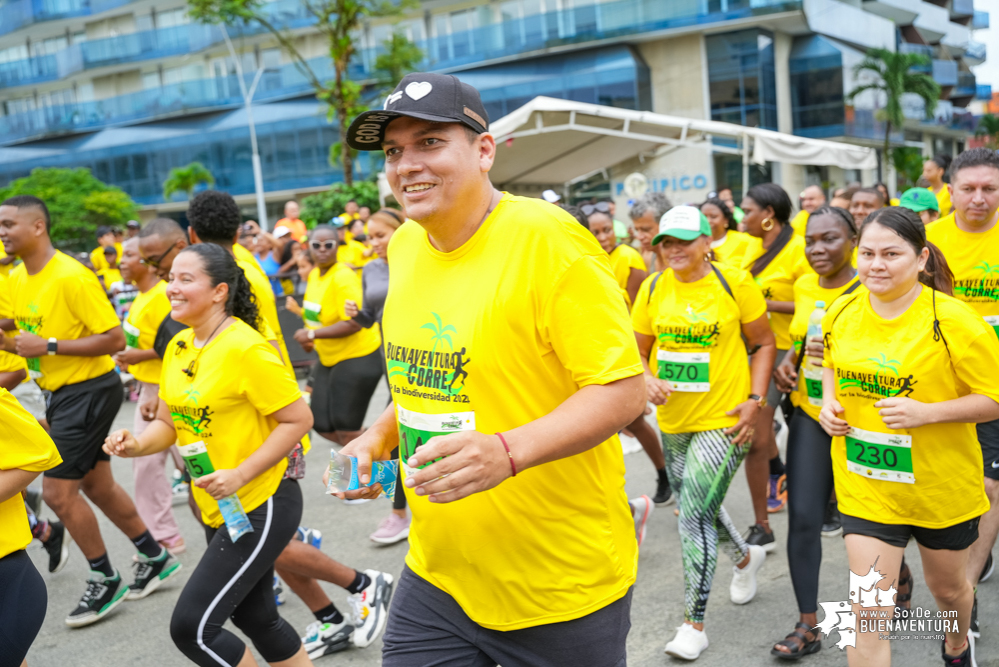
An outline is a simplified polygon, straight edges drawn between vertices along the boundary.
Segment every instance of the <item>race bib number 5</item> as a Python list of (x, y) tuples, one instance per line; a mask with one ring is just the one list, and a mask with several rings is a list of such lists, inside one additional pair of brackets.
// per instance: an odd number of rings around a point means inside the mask
[(206, 444), (202, 441), (199, 441), (186, 445), (178, 447), (190, 474), (194, 478), (198, 478), (216, 471), (215, 470), (208, 454)]
[(985, 316), (984, 318), (987, 324), (992, 327), (995, 333), (999, 336), (999, 316)]
[(810, 405), (822, 408), (823, 404), (823, 385), (822, 383), (823, 373), (821, 368), (814, 368), (806, 361), (802, 369), (802, 377), (800, 381), (803, 382)]
[[(458, 432), (475, 430), (475, 412), (455, 412), (439, 414), (425, 414), (416, 412), (397, 406), (400, 457), (407, 474), (411, 474), (412, 470), (406, 463), (419, 447), (426, 443), (431, 437), (450, 434)], [(426, 467), (430, 462), (419, 467)]]
[(675, 352), (659, 350), (657, 355), (658, 361), (658, 377), (669, 382), (675, 391), (688, 392), (708, 392), (710, 388), (710, 353), (697, 353)]
[(911, 436), (877, 433), (851, 427), (850, 431), (845, 437), (847, 453), (847, 467), (849, 471), (867, 478), (883, 481), (914, 484), (916, 480), (913, 473), (911, 450), (912, 442)]
[(126, 341), (126, 346), (130, 349), (137, 349), (139, 346), (139, 339), (140, 333), (139, 329), (126, 320), (122, 325), (125, 333)]

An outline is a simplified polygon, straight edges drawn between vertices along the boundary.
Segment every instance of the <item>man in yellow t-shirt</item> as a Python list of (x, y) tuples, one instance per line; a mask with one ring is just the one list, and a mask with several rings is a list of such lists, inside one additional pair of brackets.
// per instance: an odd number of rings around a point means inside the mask
[[(407, 498), (413, 512), (409, 551), (390, 613), (382, 651), (385, 666), (491, 660), (504, 664), (623, 664), (637, 544), (624, 486), (623, 456), (616, 434), (644, 409), (642, 367), (623, 301), (605, 254), (592, 235), (567, 213), (539, 200), (500, 193), (489, 180), (496, 147), (478, 91), (449, 74), (408, 74), (388, 98), (387, 109), (362, 113), (350, 126), (346, 143), (357, 150), (385, 150), (387, 176), (394, 195), (416, 224), (402, 226), (391, 239), (392, 279), (384, 311), (384, 347), (394, 405), (342, 452), (357, 457), (361, 484), (369, 483), (371, 460), (385, 460), (399, 446)], [(371, 498), (377, 485), (347, 495)]]
[[(171, 311), (170, 302), (166, 295), (166, 285), (151, 268), (141, 262), (138, 237), (124, 241), (121, 270), (123, 280), (136, 285), (139, 290), (123, 323), (127, 347), (113, 357), (123, 370), (133, 375), (139, 386), (139, 399), (133, 422), (133, 434), (138, 435), (155, 419), (158, 403), (158, 393), (162, 363), (153, 346), (158, 328)], [(152, 455), (133, 459), (136, 507), (155, 539), (173, 553), (182, 553), (186, 548), (172, 510), (173, 492), (164, 472), (166, 460), (176, 448), (172, 448)], [(174, 460), (180, 470), (183, 464), (178, 453)]]
[(824, 192), (820, 186), (813, 184), (805, 188), (800, 195), (800, 203), (801, 209), (790, 222), (796, 235), (805, 236), (805, 231), (810, 214), (822, 206), (826, 204), (826, 197)]
[[(115, 237), (114, 232), (111, 227), (101, 225), (96, 229), (97, 242), (97, 246), (90, 254), (91, 262), (95, 273), (100, 274), (101, 271), (108, 268), (105, 258), (105, 248), (115, 246)], [(116, 255), (116, 259), (120, 259), (120, 255)]]
[(0, 247), (0, 276), (8, 276), (13, 267), (17, 257), (14, 255), (9, 255)]
[[(115, 313), (96, 277), (77, 261), (53, 248), (49, 235), (51, 223), (45, 202), (31, 196), (17, 196), (0, 203), (0, 237), (7, 252), (16, 253), (24, 261), (10, 275), (14, 320), (19, 333), (12, 341), (14, 352), (27, 359), (29, 374), (44, 391), (51, 392), (47, 410), (50, 433), (64, 462), (44, 473), (43, 493), (46, 503), (63, 523), (88, 560), (91, 573), (85, 594), (66, 619), (67, 626), (77, 627), (97, 622), (126, 598), (144, 598), (181, 566), (157, 543), (138, 514), (131, 499), (114, 479), (103, 443), (123, 401), (123, 389), (110, 355), (124, 348), (125, 336)], [(121, 575), (112, 567), (93, 511), (81, 494), (81, 489), (136, 546), (140, 562), (149, 567), (140, 568), (131, 587), (124, 584)]]
[[(954, 296), (971, 306), (999, 334), (999, 215), (999, 157), (992, 149), (976, 148), (961, 153), (951, 164), (951, 183), (944, 188), (949, 188), (953, 202), (953, 212), (926, 227), (927, 239), (942, 251), (954, 276)], [(983, 451), (985, 487), (992, 508), (980, 518), (979, 539), (970, 547), (968, 578), (974, 587), (992, 569), (991, 552), (999, 532), (999, 420), (977, 424), (977, 434)], [(973, 618), (973, 630), (977, 630), (977, 618)]]

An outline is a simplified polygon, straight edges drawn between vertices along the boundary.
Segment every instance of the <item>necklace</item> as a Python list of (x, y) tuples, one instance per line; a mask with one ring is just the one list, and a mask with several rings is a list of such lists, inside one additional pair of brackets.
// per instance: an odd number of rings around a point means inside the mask
[[(199, 348), (195, 357), (186, 368), (181, 369), (183, 373), (187, 375), (190, 380), (192, 380), (197, 370), (197, 364), (202, 353), (218, 331), (220, 327), (224, 324), (229, 317), (226, 313), (222, 319), (206, 340), (203, 346)], [(186, 348), (186, 344), (180, 341), (177, 346), (178, 354), (180, 350)]]

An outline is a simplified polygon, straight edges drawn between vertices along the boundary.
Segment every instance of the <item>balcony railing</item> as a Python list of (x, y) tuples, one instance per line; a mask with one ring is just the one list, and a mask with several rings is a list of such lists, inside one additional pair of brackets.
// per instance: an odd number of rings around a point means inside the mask
[[(509, 57), (562, 45), (618, 38), (632, 34), (801, 9), (802, 0), (671, 0), (623, 0), (550, 12), (420, 41), (425, 57), (421, 70), (446, 70), (478, 65), (485, 60)], [(0, 118), (0, 144), (20, 141), (55, 133), (94, 129), (107, 125), (148, 120), (163, 115), (240, 103), (236, 89), (225, 95), (218, 94), (217, 79), (205, 79), (98, 101), (43, 109)], [(82, 67), (94, 67), (196, 51), (222, 40), (218, 27), (191, 24), (184, 26), (97, 40), (80, 45)], [(293, 66), (285, 66), (269, 90), (262, 83), (255, 100), (267, 96), (286, 97), (308, 93), (310, 87)], [(313, 20), (298, 0), (281, 0), (266, 5), (274, 23), (291, 28), (309, 25)], [(351, 64), (347, 76), (361, 83), (372, 80), (374, 62), (382, 48), (363, 50)], [(229, 28), (232, 36), (260, 33), (264, 29), (254, 23), (242, 28)], [(332, 76), (329, 59), (318, 59), (321, 78)]]
[(992, 97), (992, 88), (990, 84), (976, 84), (976, 99), (979, 100), (989, 101)]
[(0, 36), (31, 24), (46, 21), (92, 15), (127, 4), (134, 0), (0, 0)]
[(951, 60), (941, 60), (937, 59), (932, 61), (932, 75), (934, 80), (941, 86), (955, 86), (958, 81), (958, 62)]
[(989, 12), (980, 10), (975, 10), (973, 16), (971, 27), (974, 30), (985, 29), (989, 29)]
[(952, 98), (974, 97), (977, 92), (977, 87), (975, 75), (969, 72), (963, 72), (958, 75), (957, 84), (951, 94)]

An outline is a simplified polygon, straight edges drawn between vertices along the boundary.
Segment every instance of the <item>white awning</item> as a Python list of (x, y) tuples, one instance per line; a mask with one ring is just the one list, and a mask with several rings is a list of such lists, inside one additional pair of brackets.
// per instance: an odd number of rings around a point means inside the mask
[(768, 161), (809, 165), (832, 165), (847, 169), (874, 169), (877, 164), (874, 149), (844, 143), (807, 138), (722, 122), (697, 120), (539, 96), (510, 114), (492, 123), (489, 127), (497, 142), (496, 160), (490, 173), (492, 181), (499, 186), (517, 184), (551, 184), (576, 182), (631, 158), (662, 148), (668, 151), (693, 146), (712, 152), (742, 155), (747, 166), (750, 159), (761, 164)]

